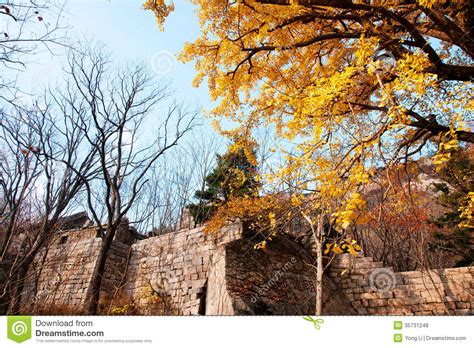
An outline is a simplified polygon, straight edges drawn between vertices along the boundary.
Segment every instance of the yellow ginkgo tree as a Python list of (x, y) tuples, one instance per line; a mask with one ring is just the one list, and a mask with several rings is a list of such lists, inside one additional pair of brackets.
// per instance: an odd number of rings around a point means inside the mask
[[(211, 113), (218, 128), (223, 119), (234, 121), (238, 126), (226, 133), (251, 134), (252, 130), (263, 126), (274, 127), (276, 138), (286, 141), (280, 149), (287, 160), (277, 173), (282, 178), (304, 170), (306, 174), (304, 185), (318, 191), (322, 198), (342, 198), (341, 207), (350, 207), (358, 204), (357, 188), (367, 183), (376, 166), (388, 166), (419, 154), (431, 145), (438, 148), (434, 163), (441, 165), (449, 159), (450, 151), (462, 142), (474, 142), (474, 135), (466, 124), (472, 115), (472, 86), (474, 49), (469, 1), (424, 1), (376, 0), (372, 1), (324, 0), (192, 0), (196, 4), (202, 36), (184, 47), (181, 56), (182, 61), (194, 61), (197, 70), (196, 85), (206, 80), (211, 95), (218, 103)], [(154, 11), (160, 24), (173, 9), (172, 4), (160, 1), (146, 1), (145, 7)], [(338, 216), (341, 224), (348, 224), (351, 213), (341, 211)]]
[[(210, 94), (217, 104), (210, 114), (215, 120), (216, 128), (226, 134), (251, 136), (254, 129), (269, 127), (273, 129), (283, 161), (268, 179), (274, 182), (292, 183), (296, 193), (315, 195), (321, 203), (320, 207), (331, 207), (330, 211), (320, 211), (333, 217), (342, 229), (357, 219), (359, 210), (365, 205), (359, 189), (366, 186), (378, 167), (386, 168), (433, 151), (435, 164), (442, 167), (449, 160), (451, 153), (464, 143), (474, 143), (474, 134), (469, 127), (473, 109), (472, 87), (474, 47), (470, 1), (398, 0), (194, 0), (201, 29), (200, 37), (185, 46), (180, 57), (183, 62), (194, 62), (197, 72), (195, 84), (207, 83)], [(147, 1), (147, 8), (154, 10), (160, 24), (172, 8), (161, 1)], [(305, 200), (297, 195), (292, 199), (296, 204)], [(222, 129), (228, 124), (237, 125), (232, 129)]]

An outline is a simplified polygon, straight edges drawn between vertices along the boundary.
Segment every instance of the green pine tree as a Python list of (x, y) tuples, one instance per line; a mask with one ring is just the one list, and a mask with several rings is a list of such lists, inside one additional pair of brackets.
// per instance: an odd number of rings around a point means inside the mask
[[(205, 189), (196, 191), (194, 196), (199, 202), (187, 206), (196, 224), (202, 224), (210, 218), (219, 206), (224, 204), (230, 199), (234, 197), (241, 197), (257, 193), (260, 185), (257, 179), (257, 167), (248, 157), (243, 149), (230, 146), (224, 155), (217, 155), (216, 166), (213, 170), (205, 179)], [(255, 156), (256, 148), (255, 145), (252, 149), (253, 158)]]

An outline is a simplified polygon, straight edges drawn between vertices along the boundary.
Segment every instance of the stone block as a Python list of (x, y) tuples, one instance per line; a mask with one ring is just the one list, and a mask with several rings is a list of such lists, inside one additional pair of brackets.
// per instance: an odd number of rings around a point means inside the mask
[(423, 298), (415, 297), (410, 297), (412, 298), (407, 298), (403, 299), (403, 303), (406, 305), (413, 305), (422, 304), (426, 302)]
[(456, 302), (456, 308), (461, 309), (469, 309), (470, 307), (470, 303), (466, 302)]
[(440, 297), (440, 295), (437, 291), (433, 290), (422, 290), (424, 291), (420, 291), (420, 296), (423, 297), (428, 298), (441, 299), (442, 294), (442, 292)]
[(380, 294), (378, 293), (364, 293), (360, 295), (361, 300), (362, 299), (369, 300), (379, 299), (380, 298)]
[(372, 307), (382, 307), (387, 306), (388, 303), (386, 299), (377, 299), (373, 300), (369, 300), (369, 306)]
[(455, 311), (455, 315), (473, 315), (474, 313), (474, 311), (470, 309), (456, 309)]
[(424, 284), (424, 280), (420, 277), (422, 276), (417, 277), (409, 276), (410, 277), (405, 276), (403, 279), (405, 285), (422, 285)]
[[(404, 298), (411, 297), (415, 295), (414, 293), (410, 291), (398, 290), (393, 290), (394, 297), (400, 299), (400, 298)], [(419, 294), (418, 292), (417, 296)]]
[(191, 287), (196, 289), (198, 288), (202, 288), (205, 284), (207, 281), (207, 279), (197, 279), (199, 280), (195, 280), (191, 282)]
[(400, 307), (404, 305), (405, 303), (403, 299), (395, 298), (397, 299), (388, 299), (388, 306), (395, 307)]
[(382, 291), (384, 292), (379, 292), (379, 294), (380, 298), (384, 299), (388, 299), (393, 298), (393, 292), (391, 291)]
[(456, 309), (456, 303), (454, 302), (448, 302), (446, 303), (445, 304), (446, 308), (451, 309)]
[(380, 307), (378, 308), (367, 308), (367, 310), (368, 314), (373, 315), (385, 315), (389, 314), (389, 310), (386, 308)]

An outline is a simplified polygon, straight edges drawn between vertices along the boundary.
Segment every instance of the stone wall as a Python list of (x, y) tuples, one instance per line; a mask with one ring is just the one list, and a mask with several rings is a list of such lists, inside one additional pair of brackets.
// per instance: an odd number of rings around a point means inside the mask
[(97, 254), (99, 250), (100, 242), (96, 235), (96, 230), (92, 228), (68, 231), (56, 235), (46, 250), (42, 251), (29, 271), (25, 283), (21, 307), (22, 313), (47, 313), (52, 310), (62, 312), (74, 307), (80, 312), (88, 290)]
[(225, 228), (217, 235), (205, 233), (202, 227), (189, 230), (182, 230), (156, 237), (149, 238), (135, 243), (132, 248), (126, 279), (119, 297), (119, 301), (113, 304), (114, 308), (124, 305), (133, 306), (133, 314), (174, 314), (181, 315), (204, 314), (205, 308), (205, 296), (210, 263), (217, 247), (236, 239), (240, 239), (242, 230), (240, 224), (234, 224)]
[[(245, 239), (236, 240), (219, 247), (213, 260), (209, 276), (206, 303), (206, 315), (296, 315), (314, 314), (316, 308), (315, 275), (315, 260), (306, 249), (287, 236), (277, 236), (272, 238), (265, 249), (255, 249), (256, 241)], [(323, 309), (326, 314), (355, 314), (350, 304), (337, 289), (329, 278), (325, 277), (323, 281)]]
[[(124, 224), (114, 240), (108, 258), (101, 290), (99, 312), (103, 314), (176, 315), (294, 315), (314, 314), (315, 305), (315, 262), (310, 249), (303, 239), (287, 235), (275, 236), (265, 249), (254, 248), (258, 241), (243, 233), (241, 224), (237, 223), (226, 227), (216, 234), (207, 234), (203, 228), (185, 229), (140, 241), (128, 224)], [(464, 315), (473, 314), (473, 267), (416, 272), (395, 273), (369, 257), (355, 257), (340, 254), (332, 263), (328, 273), (323, 280), (323, 314), (438, 315), (445, 314)], [(29, 272), (22, 298), (21, 313), (48, 314), (81, 314), (85, 312), (86, 299), (91, 290), (90, 284), (101, 242), (97, 228), (85, 227), (58, 233), (48, 247), (38, 257)]]
[(374, 262), (371, 257), (353, 257), (349, 255), (340, 255), (332, 264), (330, 275), (337, 283), (358, 314), (385, 315), (474, 315), (474, 267), (421, 271), (402, 272), (394, 273), (392, 268), (384, 268), (380, 262)]
[[(85, 312), (85, 301), (91, 290), (90, 284), (94, 268), (98, 257), (101, 241), (97, 236), (97, 227), (86, 227), (57, 233), (46, 249), (41, 252), (28, 272), (22, 297), (21, 309), (22, 313), (49, 314), (62, 314), (71, 312), (79, 314)], [(118, 290), (119, 286), (125, 275), (129, 246), (123, 242), (129, 225), (122, 227), (113, 242), (108, 258), (101, 291), (100, 306), (99, 311), (104, 312), (107, 308), (107, 304)]]
[(109, 314), (112, 309), (114, 300), (118, 297), (128, 273), (129, 267), (129, 262), (132, 250), (132, 246), (123, 242), (118, 240), (114, 240), (111, 247), (106, 263), (104, 274), (104, 278), (101, 287), (99, 303), (99, 312), (102, 314)]

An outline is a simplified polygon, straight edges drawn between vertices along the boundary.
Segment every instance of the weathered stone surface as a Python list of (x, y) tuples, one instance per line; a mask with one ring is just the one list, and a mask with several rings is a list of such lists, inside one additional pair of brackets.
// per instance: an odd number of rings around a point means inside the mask
[[(392, 269), (381, 267), (380, 263), (374, 262), (372, 258), (353, 257), (349, 255), (341, 255), (332, 265), (330, 273), (333, 277), (336, 284), (344, 289), (344, 293), (348, 299), (358, 297), (362, 301), (353, 301), (352, 305), (357, 308), (358, 314), (381, 315), (444, 315), (448, 314), (457, 315), (465, 315), (474, 314), (472, 286), (472, 271), (474, 267), (467, 267), (451, 269), (394, 273)], [(362, 274), (366, 274), (369, 281), (369, 286), (364, 286), (359, 282), (346, 282), (346, 278), (357, 279)], [(381, 277), (386, 281), (377, 283), (377, 277)], [(338, 276), (346, 269), (345, 278)], [(363, 269), (358, 268), (363, 264)]]
[[(286, 237), (276, 237), (271, 241), (266, 249), (254, 249), (255, 242), (244, 240), (237, 240), (220, 247), (214, 258), (209, 277), (206, 307), (206, 314), (215, 315), (278, 315), (291, 314), (296, 315), (313, 314), (315, 310), (315, 278), (314, 267), (308, 266), (315, 263), (310, 254), (291, 239)], [(337, 313), (356, 314), (349, 302), (340, 292), (333, 291), (337, 287), (326, 277), (324, 281), (325, 307), (325, 313)]]
[[(315, 310), (315, 263), (309, 249), (295, 242), (293, 237), (279, 236), (268, 242), (267, 249), (254, 249), (256, 241), (243, 234), (240, 222), (224, 228), (217, 234), (206, 234), (202, 227), (181, 230), (161, 236), (138, 240), (127, 225), (122, 226), (108, 256), (100, 297), (100, 312), (106, 314), (127, 306), (127, 314), (159, 315), (164, 314), (189, 315), (211, 314), (228, 315), (251, 314), (291, 314), (296, 315), (313, 314)], [(446, 314), (463, 315), (474, 314), (473, 285), (474, 267), (438, 270), (395, 273), (370, 257), (344, 255), (336, 257), (323, 280), (323, 314), (398, 315), (439, 315)], [(87, 297), (90, 293), (90, 283), (99, 251), (101, 239), (97, 237), (97, 228), (88, 227), (60, 232), (38, 256), (28, 274), (22, 299), (22, 312), (40, 314), (80, 314), (84, 312)]]

